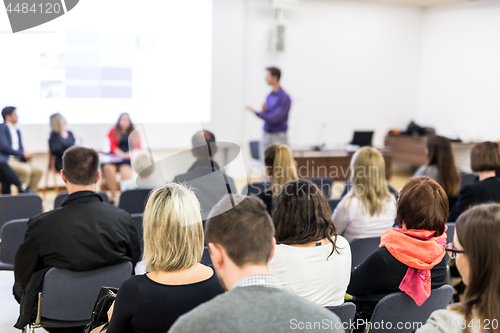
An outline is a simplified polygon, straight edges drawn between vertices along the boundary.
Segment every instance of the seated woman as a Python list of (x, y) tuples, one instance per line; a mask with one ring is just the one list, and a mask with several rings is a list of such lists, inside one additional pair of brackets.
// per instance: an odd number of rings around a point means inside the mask
[(460, 173), (455, 163), (455, 159), (450, 140), (441, 136), (430, 136), (427, 141), (427, 147), (426, 145), (428, 164), (420, 167), (415, 173), (414, 176), (426, 176), (432, 178), (442, 186), (448, 197), (450, 211), (456, 202), (460, 188), (461, 178)]
[(276, 199), (276, 207), (273, 212), (273, 221), (275, 225), (276, 240), (277, 244), (274, 255), (270, 263), (270, 274), (275, 275), (285, 289), (322, 306), (335, 306), (343, 304), (346, 289), (349, 282), (351, 266), (351, 255), (349, 243), (343, 237), (338, 235), (331, 219), (331, 210), (327, 200), (321, 191), (310, 181), (301, 179), (286, 183), (280, 191)]
[(455, 205), (450, 211), (448, 221), (453, 222), (457, 220), (461, 213), (473, 205), (482, 203), (493, 202), (500, 202), (500, 178), (496, 177), (496, 172), (500, 170), (500, 154), (497, 142), (483, 142), (475, 145), (471, 152), (471, 168), (479, 177), (479, 182), (467, 185), (462, 188), (459, 194), (458, 199)]
[(264, 158), (266, 173), (270, 180), (272, 186), (264, 192), (259, 194), (258, 196), (266, 205), (269, 214), (272, 214), (273, 204), (273, 199), (283, 185), (289, 181), (298, 179), (298, 177), (295, 162), (291, 151), (287, 145), (271, 145), (266, 149)]
[(103, 173), (107, 186), (111, 193), (110, 202), (114, 202), (116, 197), (117, 187), (116, 173), (119, 171), (121, 175), (121, 180), (127, 180), (132, 178), (131, 160), (129, 142), (129, 138), (133, 149), (140, 149), (141, 147), (140, 138), (134, 130), (135, 128), (128, 113), (122, 113), (119, 118), (114, 128), (111, 129), (108, 134), (108, 138), (110, 145), (110, 153), (121, 157), (122, 161), (103, 164)]
[(199, 203), (194, 194), (180, 184), (170, 183), (153, 191), (148, 200), (143, 216), (144, 244), (143, 260), (149, 273), (130, 277), (122, 283), (118, 292), (108, 327), (108, 333), (138, 332), (167, 332), (178, 317), (204, 302), (223, 292), (214, 270), (199, 263), (203, 253), (203, 244), (204, 238)]
[[(487, 332), (500, 333), (499, 323), (500, 318), (500, 204), (481, 204), (466, 211), (457, 219), (453, 243), (448, 245), (447, 250), (451, 258), (455, 259), (456, 265), (463, 278), (464, 282), (467, 286), (464, 298), (460, 304), (452, 306), (448, 309), (435, 311), (424, 326), (417, 330), (418, 333), (443, 332)], [(458, 328), (448, 323), (455, 323), (459, 323)], [(461, 330), (462, 322), (467, 329)]]
[(353, 185), (345, 197), (340, 201), (332, 215), (332, 219), (336, 227), (337, 232), (351, 242), (355, 239), (364, 238), (379, 237), (384, 232), (392, 228), (396, 214), (396, 202), (395, 198), (389, 191), (385, 176), (385, 162), (383, 156), (378, 150), (370, 147), (363, 147), (354, 154), (351, 160), (351, 183)]
[(55, 156), (55, 169), (59, 172), (62, 168), (62, 157), (65, 151), (69, 148), (75, 144), (75, 140), (74, 136), (72, 132), (67, 130), (66, 127), (67, 124), (65, 118), (59, 113), (55, 113), (50, 116), (50, 121), (51, 131), (49, 141), (49, 149), (51, 155)]
[[(356, 319), (370, 319), (377, 303), (386, 295), (401, 291), (406, 293), (420, 306), (426, 299), (431, 289), (441, 287), (444, 283), (446, 277), (445, 248), (446, 242), (445, 225), (448, 212), (448, 200), (446, 194), (440, 185), (429, 177), (412, 177), (402, 189), (397, 209), (397, 222), (403, 228), (394, 228), (382, 234), (380, 248), (375, 251), (360, 265), (351, 272), (351, 279), (347, 292), (354, 297), (354, 301), (357, 307)], [(420, 277), (427, 276), (426, 280)]]

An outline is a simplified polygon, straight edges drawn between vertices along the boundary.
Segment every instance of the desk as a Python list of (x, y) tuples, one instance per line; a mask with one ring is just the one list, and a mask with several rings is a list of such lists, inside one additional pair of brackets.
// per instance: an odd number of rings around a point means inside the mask
[[(300, 178), (329, 177), (334, 179), (334, 181), (342, 181), (348, 179), (350, 176), (350, 162), (353, 154), (354, 153), (340, 150), (328, 151), (315, 151), (304, 149), (294, 149), (293, 152), (294, 157), (297, 163), (298, 173)], [(386, 168), (386, 179), (389, 180), (391, 176), (392, 166), (392, 156), (389, 150), (381, 149), (385, 162)]]

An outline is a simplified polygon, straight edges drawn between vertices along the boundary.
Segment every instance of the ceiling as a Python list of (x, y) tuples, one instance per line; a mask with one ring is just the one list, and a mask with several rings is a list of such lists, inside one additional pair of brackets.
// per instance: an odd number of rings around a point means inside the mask
[(420, 6), (424, 7), (429, 6), (435, 6), (448, 4), (464, 2), (472, 1), (474, 0), (366, 0), (364, 1), (377, 2), (393, 3), (400, 4), (404, 4), (414, 6)]

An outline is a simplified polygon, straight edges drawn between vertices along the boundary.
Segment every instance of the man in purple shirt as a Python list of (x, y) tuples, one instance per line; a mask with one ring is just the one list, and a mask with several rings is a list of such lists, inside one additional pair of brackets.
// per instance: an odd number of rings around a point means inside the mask
[(281, 88), (279, 81), (281, 76), (281, 71), (275, 67), (270, 67), (266, 69), (267, 71), (266, 80), (268, 84), (273, 87), (273, 91), (267, 96), (266, 101), (260, 112), (249, 106), (246, 109), (253, 113), (260, 118), (264, 120), (264, 132), (262, 141), (261, 158), (263, 160), (265, 149), (271, 145), (276, 144), (288, 144), (287, 130), (288, 128), (287, 122), (291, 104), (290, 96)]

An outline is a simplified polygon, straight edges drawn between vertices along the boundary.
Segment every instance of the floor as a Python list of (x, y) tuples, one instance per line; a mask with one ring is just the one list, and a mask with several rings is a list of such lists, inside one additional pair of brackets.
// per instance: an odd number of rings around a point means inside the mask
[[(13, 327), (19, 313), (19, 306), (12, 295), (12, 288), (14, 281), (13, 271), (0, 271), (0, 333), (21, 332)], [(401, 189), (411, 175), (411, 172), (394, 172), (390, 184), (395, 189)], [(45, 196), (43, 201), (44, 211), (52, 210), (56, 193), (53, 191), (48, 191)], [(343, 182), (335, 182), (334, 185), (335, 193), (333, 193), (332, 197), (338, 197), (342, 191), (343, 187)], [(245, 180), (236, 180), (235, 183), (240, 193), (246, 182)], [(38, 332), (45, 332), (41, 329), (37, 329)]]

